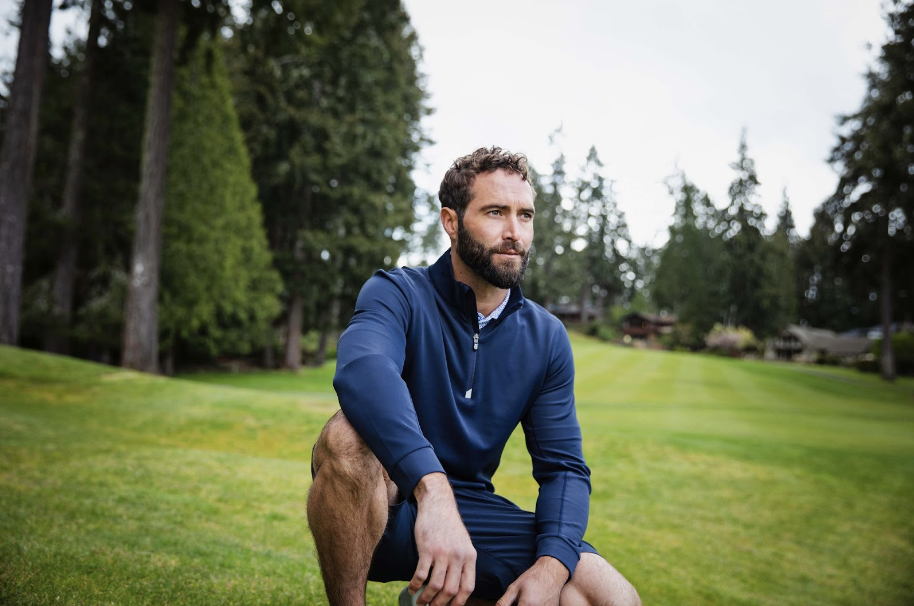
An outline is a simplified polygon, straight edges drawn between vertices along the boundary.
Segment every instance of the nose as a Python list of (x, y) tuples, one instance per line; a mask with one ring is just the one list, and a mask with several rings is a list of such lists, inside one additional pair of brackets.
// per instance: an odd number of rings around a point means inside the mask
[(505, 240), (514, 241), (518, 241), (520, 238), (520, 222), (516, 216), (510, 215), (505, 223), (503, 237)]

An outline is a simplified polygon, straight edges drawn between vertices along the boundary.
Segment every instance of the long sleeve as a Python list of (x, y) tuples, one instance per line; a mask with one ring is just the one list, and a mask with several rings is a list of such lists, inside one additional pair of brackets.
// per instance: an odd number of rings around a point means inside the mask
[(421, 431), (409, 390), (401, 375), (405, 358), (406, 338), (411, 312), (406, 296), (384, 272), (378, 272), (366, 282), (357, 299), (355, 313), (339, 341), (334, 385), (343, 413), (382, 464), (403, 495), (409, 495), (422, 477), (428, 473), (444, 471), (430, 444)]
[(566, 333), (562, 329), (552, 348), (549, 369), (541, 391), (522, 421), (527, 446), (533, 462), (533, 475), (540, 486), (535, 513), (537, 529), (536, 547), (538, 557), (545, 555), (556, 557), (573, 574), (581, 553), (581, 544), (588, 520), (590, 489), (590, 471), (583, 458), (581, 434), (574, 407), (574, 368), (571, 347)]

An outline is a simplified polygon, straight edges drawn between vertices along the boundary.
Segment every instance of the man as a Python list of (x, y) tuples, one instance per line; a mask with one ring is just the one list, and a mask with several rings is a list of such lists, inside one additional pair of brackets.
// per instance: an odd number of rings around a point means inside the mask
[[(366, 581), (409, 581), (408, 591), (419, 604), (550, 604), (641, 604), (635, 589), (582, 538), (587, 523), (590, 483), (574, 407), (572, 354), (567, 334), (559, 321), (522, 295), (519, 285), (525, 271), (533, 237), (534, 191), (529, 182), (526, 158), (494, 147), (459, 158), (446, 173), (439, 192), (442, 224), (451, 241), (451, 249), (430, 267), (377, 272), (362, 288), (352, 320), (339, 341), (335, 386), (342, 410), (328, 422), (315, 446), (312, 459), (313, 484), (308, 498), (308, 515), (330, 604), (365, 604)], [(519, 422), (523, 427), (539, 491), (535, 515), (494, 494), (491, 480), (506, 442)]]

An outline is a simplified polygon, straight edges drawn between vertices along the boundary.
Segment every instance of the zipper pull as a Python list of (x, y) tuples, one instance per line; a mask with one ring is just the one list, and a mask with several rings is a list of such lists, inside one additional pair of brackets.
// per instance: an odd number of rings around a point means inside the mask
[(478, 350), (479, 337), (478, 333), (474, 333), (473, 338), (473, 350), (476, 351)]

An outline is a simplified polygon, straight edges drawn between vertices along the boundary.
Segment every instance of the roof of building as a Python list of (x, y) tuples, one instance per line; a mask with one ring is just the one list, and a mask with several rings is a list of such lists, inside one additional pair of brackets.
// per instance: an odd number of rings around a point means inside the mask
[(843, 337), (831, 330), (795, 325), (790, 325), (783, 331), (797, 338), (803, 345), (805, 349), (824, 352), (831, 355), (842, 356), (855, 356), (869, 352), (871, 341), (866, 337)]

